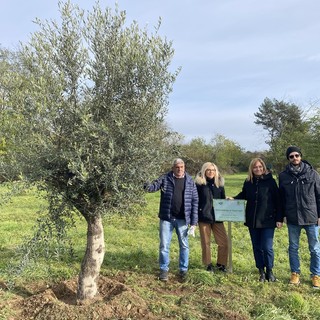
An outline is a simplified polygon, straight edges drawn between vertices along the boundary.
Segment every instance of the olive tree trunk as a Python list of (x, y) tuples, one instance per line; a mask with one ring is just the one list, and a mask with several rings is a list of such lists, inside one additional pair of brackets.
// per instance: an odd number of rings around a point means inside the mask
[(77, 297), (78, 301), (81, 301), (94, 298), (98, 292), (98, 282), (100, 270), (104, 258), (105, 250), (104, 237), (104, 233), (101, 215), (94, 216), (87, 217), (88, 228), (87, 226), (87, 245), (85, 255), (82, 262), (79, 277), (78, 284)]

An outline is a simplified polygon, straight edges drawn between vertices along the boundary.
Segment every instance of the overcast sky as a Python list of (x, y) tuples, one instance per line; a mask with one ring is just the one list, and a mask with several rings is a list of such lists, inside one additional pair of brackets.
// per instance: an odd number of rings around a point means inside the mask
[[(126, 11), (128, 23), (135, 19), (141, 27), (147, 26), (151, 32), (161, 16), (162, 20), (161, 34), (172, 40), (175, 51), (173, 67), (181, 66), (182, 70), (176, 81), (171, 95), (167, 121), (172, 129), (184, 135), (187, 142), (196, 137), (202, 137), (208, 142), (218, 133), (238, 143), (246, 150), (252, 151), (265, 149), (265, 132), (258, 126), (254, 124), (254, 114), (266, 97), (295, 103), (304, 108), (320, 98), (320, 0), (269, 0), (265, 1), (247, 0), (118, 0), (119, 8)], [(0, 0), (0, 43), (3, 48), (15, 49), (20, 41), (27, 42), (32, 32), (36, 31), (38, 27), (32, 22), (36, 17), (42, 19), (55, 19), (59, 17), (57, 0)], [(74, 0), (82, 9), (91, 9), (95, 1), (85, 0)], [(100, 0), (101, 7), (114, 7), (115, 1), (107, 0)]]

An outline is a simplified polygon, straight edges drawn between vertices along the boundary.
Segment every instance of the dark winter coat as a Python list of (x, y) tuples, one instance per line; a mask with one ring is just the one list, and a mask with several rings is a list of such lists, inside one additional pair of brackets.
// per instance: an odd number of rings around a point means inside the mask
[(301, 164), (301, 172), (294, 174), (290, 169), (290, 165), (287, 165), (284, 171), (280, 173), (279, 178), (280, 193), (284, 211), (284, 215), (287, 219), (287, 223), (297, 225), (309, 225), (316, 224), (318, 219), (320, 216), (320, 179), (318, 174), (307, 161), (303, 160)]
[[(173, 172), (171, 171), (149, 184), (145, 185), (145, 190), (149, 192), (155, 192), (161, 189), (161, 194), (159, 210), (159, 215), (158, 215), (160, 219), (170, 221), (171, 217), (171, 208), (174, 189), (174, 181)], [(193, 180), (191, 176), (186, 173), (185, 176), (184, 201), (184, 210), (186, 222), (187, 225), (197, 225), (198, 219), (198, 196), (197, 189)]]
[(224, 187), (216, 187), (213, 180), (207, 180), (207, 184), (203, 185), (196, 184), (198, 192), (199, 197), (198, 220), (200, 222), (207, 223), (211, 224), (215, 222), (215, 217), (213, 205), (213, 199), (226, 199)]
[(233, 198), (238, 199), (242, 199), (246, 200), (246, 218), (245, 225), (250, 228), (276, 228), (276, 222), (282, 222), (283, 220), (281, 208), (280, 196), (279, 189), (274, 178), (273, 178), (271, 173), (264, 175), (259, 178), (254, 177), (252, 182), (245, 179), (242, 190), (238, 195)]

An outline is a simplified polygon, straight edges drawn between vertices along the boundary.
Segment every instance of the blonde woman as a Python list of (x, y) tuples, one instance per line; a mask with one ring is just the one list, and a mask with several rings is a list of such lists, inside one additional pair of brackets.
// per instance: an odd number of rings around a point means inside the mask
[(218, 246), (216, 269), (225, 272), (227, 271), (228, 253), (228, 237), (223, 222), (219, 222), (215, 221), (215, 217), (213, 205), (213, 199), (225, 199), (224, 180), (220, 174), (218, 168), (214, 163), (207, 162), (203, 164), (200, 172), (196, 176), (195, 181), (197, 188), (199, 197), (198, 220), (201, 241), (202, 255), (202, 261), (205, 265), (208, 272), (214, 272), (214, 267), (212, 263), (211, 252), (211, 232), (213, 234), (215, 241)]

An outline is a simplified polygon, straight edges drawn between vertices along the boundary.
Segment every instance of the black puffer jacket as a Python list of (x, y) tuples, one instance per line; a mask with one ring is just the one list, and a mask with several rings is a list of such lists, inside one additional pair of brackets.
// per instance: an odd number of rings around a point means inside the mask
[(287, 220), (287, 223), (297, 225), (309, 225), (316, 224), (317, 220), (320, 216), (320, 179), (318, 174), (307, 161), (303, 160), (301, 164), (301, 172), (294, 174), (290, 169), (290, 165), (287, 165), (285, 170), (279, 174), (279, 182), (281, 199), (284, 209), (284, 214)]
[(242, 190), (238, 195), (233, 198), (238, 199), (242, 199), (246, 200), (246, 218), (245, 225), (250, 228), (273, 228), (276, 226), (276, 222), (282, 222), (283, 220), (281, 208), (280, 196), (279, 189), (274, 178), (273, 178), (271, 173), (264, 175), (259, 178), (253, 178), (253, 182), (245, 180)]
[(199, 197), (198, 220), (199, 222), (210, 223), (210, 224), (215, 222), (215, 217), (213, 205), (213, 199), (225, 199), (225, 191), (224, 187), (216, 187), (214, 183), (214, 180), (207, 180), (207, 184), (203, 185), (196, 184)]

